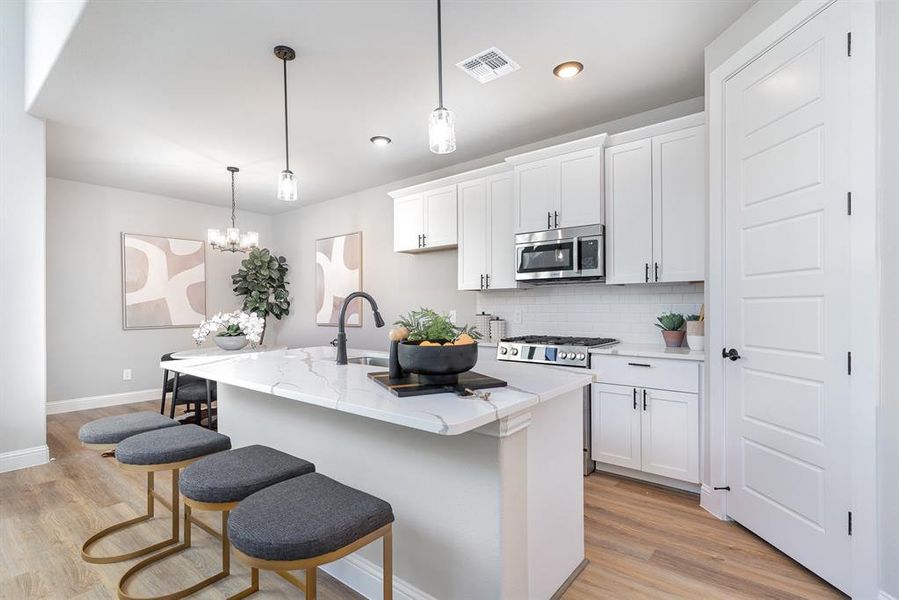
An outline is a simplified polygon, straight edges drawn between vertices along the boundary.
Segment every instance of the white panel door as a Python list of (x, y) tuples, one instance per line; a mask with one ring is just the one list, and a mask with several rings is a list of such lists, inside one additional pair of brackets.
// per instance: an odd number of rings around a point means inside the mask
[(704, 126), (698, 126), (652, 138), (653, 238), (653, 280), (664, 282), (705, 281), (706, 212), (705, 163), (706, 159)]
[(558, 227), (570, 227), (603, 223), (602, 183), (602, 148), (591, 148), (559, 156), (559, 209)]
[(846, 358), (849, 349), (849, 218), (845, 207), (848, 184), (849, 85), (846, 35), (849, 25), (847, 4), (839, 1), (800, 27), (725, 83), (724, 171), (725, 247), (725, 339), (743, 358), (727, 362), (724, 371), (727, 419), (728, 515), (839, 588), (848, 592), (850, 581), (850, 542), (847, 525), (852, 480), (849, 465), (850, 400)]
[(639, 392), (638, 388), (604, 384), (592, 384), (592, 460), (639, 470), (641, 466), (641, 416)]
[(606, 214), (606, 282), (610, 284), (641, 283), (648, 281), (650, 264), (652, 260), (652, 140), (647, 139), (605, 148), (605, 178), (607, 209)]
[(412, 196), (394, 199), (394, 252), (400, 252), (420, 249), (420, 237), (424, 232), (424, 216), (423, 197), (420, 193)]
[(521, 165), (515, 167), (515, 233), (540, 231), (552, 228), (554, 224), (554, 212), (558, 210), (559, 181), (558, 158), (554, 158)]
[(698, 394), (644, 388), (640, 393), (642, 416), (641, 426), (642, 471), (693, 483), (699, 483), (699, 475)]
[(429, 248), (452, 246), (457, 245), (457, 206), (456, 185), (452, 185), (424, 192), (425, 210), (425, 230), (424, 247)]
[[(487, 271), (488, 247), (488, 219), (487, 198), (484, 179), (480, 178), (469, 182), (459, 183), (458, 188), (458, 290), (477, 290), (482, 288)], [(508, 221), (512, 221), (510, 213)]]
[(505, 173), (486, 178), (486, 187), (489, 230), (488, 235), (488, 258), (487, 273), (489, 277), (489, 289), (513, 289), (518, 287), (515, 279), (516, 269), (516, 257), (514, 245), (514, 228), (513, 224), (514, 208), (513, 182), (512, 173)]

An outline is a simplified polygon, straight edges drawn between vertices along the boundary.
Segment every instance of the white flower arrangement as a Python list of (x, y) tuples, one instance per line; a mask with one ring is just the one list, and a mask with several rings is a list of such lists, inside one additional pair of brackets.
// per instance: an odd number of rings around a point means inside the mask
[(232, 336), (245, 335), (249, 343), (253, 346), (259, 344), (266, 322), (254, 312), (250, 313), (238, 310), (231, 313), (218, 313), (209, 319), (203, 321), (198, 328), (194, 330), (192, 337), (198, 345), (202, 344), (211, 333), (222, 336)]

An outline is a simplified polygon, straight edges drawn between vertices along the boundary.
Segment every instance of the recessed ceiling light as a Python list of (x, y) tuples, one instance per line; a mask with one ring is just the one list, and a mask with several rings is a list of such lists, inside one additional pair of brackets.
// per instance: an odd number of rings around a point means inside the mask
[(378, 135), (379, 136), (374, 136), (370, 138), (371, 143), (379, 147), (383, 147), (388, 145), (393, 141), (389, 137)]
[(575, 61), (569, 61), (557, 65), (553, 70), (553, 74), (557, 77), (563, 79), (571, 78), (577, 75), (582, 71), (584, 67), (582, 63)]

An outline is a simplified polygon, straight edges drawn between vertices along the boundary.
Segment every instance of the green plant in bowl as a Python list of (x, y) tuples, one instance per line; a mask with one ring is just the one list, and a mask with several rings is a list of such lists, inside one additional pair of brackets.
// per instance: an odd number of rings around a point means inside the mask
[(407, 315), (402, 315), (394, 324), (405, 328), (407, 332), (406, 339), (411, 342), (428, 342), (445, 344), (459, 339), (464, 333), (473, 340), (481, 339), (481, 335), (475, 328), (467, 325), (458, 326), (453, 323), (448, 315), (438, 313), (432, 309), (422, 307), (417, 310), (410, 311)]

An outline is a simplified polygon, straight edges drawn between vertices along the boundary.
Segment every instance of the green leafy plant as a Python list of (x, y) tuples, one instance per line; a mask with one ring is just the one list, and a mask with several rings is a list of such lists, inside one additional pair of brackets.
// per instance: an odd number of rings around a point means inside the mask
[(473, 339), (480, 339), (481, 335), (473, 326), (457, 326), (453, 324), (448, 315), (442, 315), (431, 309), (422, 307), (418, 310), (411, 311), (406, 315), (401, 316), (394, 324), (406, 328), (408, 335), (406, 339), (420, 342), (424, 341), (446, 343), (454, 340), (462, 334), (467, 334)]
[(654, 325), (665, 331), (678, 331), (684, 326), (685, 322), (684, 316), (679, 313), (672, 313), (664, 313), (657, 318), (658, 322)]
[(700, 320), (700, 316), (696, 314), (689, 314), (691, 315), (687, 315), (684, 317), (686, 321), (698, 321)]
[(273, 255), (268, 249), (254, 248), (242, 262), (238, 272), (232, 276), (233, 291), (238, 295), (243, 297), (243, 310), (250, 313), (255, 313), (263, 319), (270, 315), (279, 320), (289, 314), (290, 301), (286, 286), (290, 282), (286, 280), (288, 265), (285, 257)]
[(216, 336), (221, 337), (234, 337), (244, 335), (244, 334), (239, 325), (233, 324), (235, 325), (229, 325), (225, 328), (216, 333)]

